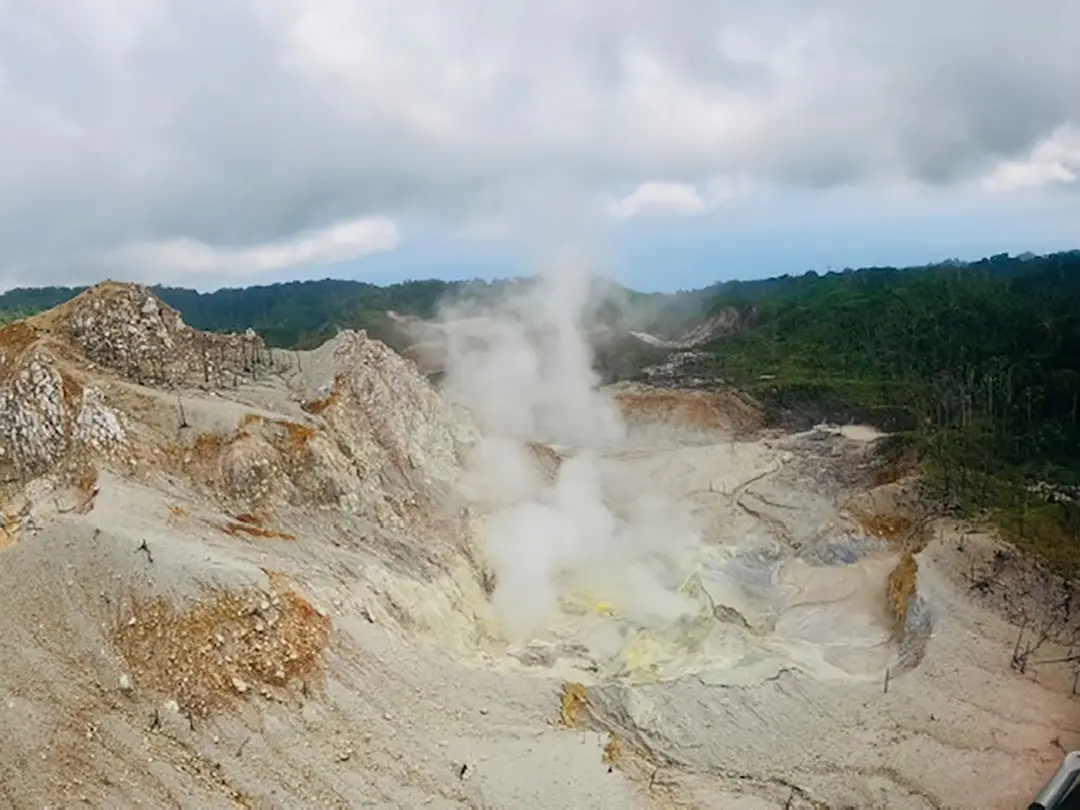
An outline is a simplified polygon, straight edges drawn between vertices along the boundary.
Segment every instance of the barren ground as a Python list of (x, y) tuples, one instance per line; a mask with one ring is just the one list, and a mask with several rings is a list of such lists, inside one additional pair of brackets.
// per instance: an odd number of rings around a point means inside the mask
[[(869, 490), (872, 432), (856, 429), (777, 436), (763, 432), (744, 403), (636, 393), (624, 403), (635, 427), (626, 443), (603, 457), (606, 476), (690, 500), (707, 544), (692, 577), (673, 583), (702, 607), (697, 616), (645, 630), (627, 619), (633, 605), (597, 604), (580, 590), (543, 636), (516, 648), (500, 640), (473, 538), (483, 517), (458, 512), (449, 493), (455, 449), (428, 448), (450, 417), (418, 375), (383, 397), (398, 360), (371, 354), (371, 375), (351, 388), (335, 376), (356, 355), (322, 350), (274, 357), (259, 377), (211, 387), (145, 385), (111, 372), (93, 380), (134, 437), (169, 436), (137, 459), (97, 460), (92, 481), (45, 471), (8, 490), (0, 558), (0, 803), (15, 807), (240, 807), (731, 808), (1012, 808), (1025, 806), (1067, 748), (1080, 747), (1080, 723), (1067, 672), (1046, 668), (1020, 676), (1009, 666), (1016, 629), (974, 596), (967, 577), (971, 556), (993, 542), (941, 523), (908, 532), (903, 481)], [(407, 424), (377, 417), (377, 403), (423, 410), (425, 419)], [(271, 468), (243, 498), (221, 488)], [(901, 562), (904, 550), (916, 550), (917, 589)], [(347, 410), (349, 391), (369, 398)], [(363, 430), (380, 432), (379, 441), (364, 445)], [(373, 507), (371, 486), (387, 497)]]

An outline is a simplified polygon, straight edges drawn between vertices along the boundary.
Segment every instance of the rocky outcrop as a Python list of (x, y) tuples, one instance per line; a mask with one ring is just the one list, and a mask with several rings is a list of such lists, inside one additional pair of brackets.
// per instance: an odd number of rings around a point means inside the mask
[[(231, 509), (248, 512), (326, 506), (365, 518), (395, 532), (425, 527), (451, 491), (460, 469), (461, 448), (475, 436), (466, 417), (455, 411), (410, 362), (363, 332), (345, 331), (319, 349), (300, 353), (272, 352), (253, 331), (242, 335), (209, 334), (189, 327), (178, 314), (142, 286), (105, 283), (40, 316), (0, 328), (0, 462), (9, 484), (18, 486), (71, 465), (75, 459), (146, 480), (179, 475), (189, 486)], [(234, 396), (240, 386), (247, 397)]]
[(430, 535), (430, 523), (450, 494), (458, 477), (463, 447), (475, 436), (467, 421), (410, 364), (380, 342), (348, 330), (318, 349), (299, 355), (299, 367), (288, 373), (304, 415), (293, 417), (251, 411), (241, 416), (234, 432), (197, 434), (193, 440), (166, 443), (166, 452), (186, 478), (223, 503), (237, 510), (252, 511), (292, 508), (327, 508), (365, 518), (382, 528), (400, 532), (415, 530)]
[(203, 385), (212, 387), (232, 384), (237, 377), (252, 377), (269, 362), (269, 354), (261, 337), (251, 330), (239, 335), (213, 334), (194, 329), (185, 324), (179, 313), (159, 300), (149, 289), (138, 285), (107, 283), (90, 289), (53, 312), (51, 319), (58, 333), (66, 337), (90, 361), (134, 381), (159, 386)]
[(61, 362), (35, 327), (24, 322), (0, 328), (0, 468), (7, 482), (23, 481), (57, 466), (67, 458), (87, 452), (105, 455), (115, 450), (123, 443), (126, 434), (124, 417), (109, 406), (98, 388), (85, 382)]
[(679, 348), (694, 348), (742, 330), (753, 323), (759, 315), (754, 307), (740, 309), (728, 306), (712, 316), (683, 335), (678, 342)]
[(122, 449), (137, 419), (112, 402), (103, 389), (118, 380), (164, 388), (196, 387), (210, 388), (234, 385), (267, 369), (270, 356), (261, 339), (252, 332), (242, 335), (215, 335), (187, 327), (178, 313), (158, 300), (149, 289), (138, 285), (106, 283), (90, 289), (69, 302), (33, 318), (0, 327), (0, 466), (8, 483), (29, 480), (77, 456), (107, 457)]

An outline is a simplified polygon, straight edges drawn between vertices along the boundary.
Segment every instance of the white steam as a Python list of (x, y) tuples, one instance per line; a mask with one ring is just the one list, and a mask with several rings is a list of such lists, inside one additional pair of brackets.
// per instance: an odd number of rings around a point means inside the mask
[[(461, 301), (445, 306), (442, 316), (447, 339), (446, 391), (451, 398), (471, 410), (483, 435), (467, 463), (461, 492), (489, 512), (483, 543), (496, 583), (492, 599), (508, 637), (519, 641), (539, 631), (560, 609), (560, 599), (576, 589), (585, 590), (615, 607), (621, 616), (643, 624), (671, 620), (692, 607), (675, 589), (679, 582), (678, 559), (698, 538), (684, 511), (651, 491), (650, 484), (613, 476), (601, 456), (625, 438), (626, 428), (615, 404), (598, 387), (585, 321), (591, 308), (592, 277), (580, 264), (564, 260), (495, 301)], [(552, 482), (541, 473), (536, 443), (557, 447), (565, 456)]]

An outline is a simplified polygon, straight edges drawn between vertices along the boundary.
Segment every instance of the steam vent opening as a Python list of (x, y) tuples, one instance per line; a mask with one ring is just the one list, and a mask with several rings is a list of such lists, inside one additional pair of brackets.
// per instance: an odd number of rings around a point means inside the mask
[(843, 476), (868, 464), (880, 435), (862, 429), (818, 430), (784, 436), (766, 432), (758, 405), (734, 391), (710, 392), (630, 384), (599, 386), (585, 328), (574, 312), (574, 297), (588, 294), (555, 272), (517, 300), (486, 307), (450, 307), (440, 324), (396, 320), (415, 342), (407, 352), (474, 421), (478, 435), (465, 451), (457, 493), (476, 514), (472, 541), (484, 570), (478, 574), (488, 620), (474, 637), (477, 661), (542, 676), (561, 675), (583, 683), (655, 684), (691, 676), (711, 685), (747, 686), (796, 672), (820, 681), (882, 683), (918, 665), (931, 630), (931, 614), (918, 591), (910, 525), (886, 531), (889, 520), (911, 523), (891, 505), (850, 508), (859, 487)]
[[(610, 446), (596, 450), (527, 442), (521, 455), (520, 489), (489, 494), (479, 541), (493, 570), (487, 587), (508, 660), (499, 664), (540, 675), (557, 673), (587, 684), (611, 680), (637, 685), (693, 676), (707, 684), (737, 686), (759, 683), (796, 671), (817, 680), (883, 682), (917, 666), (931, 631), (931, 612), (917, 590), (918, 566), (913, 554), (857, 512), (840, 508), (828, 482), (806, 479), (806, 461), (818, 453), (835, 464), (838, 453), (854, 464), (871, 451), (871, 441), (823, 431), (772, 442), (748, 436), (733, 441), (732, 432), (758, 429), (757, 416), (738, 398), (625, 389), (613, 392), (612, 402), (624, 420), (625, 434)], [(488, 441), (478, 446), (479, 466), (501, 464), (500, 486), (505, 486), (518, 444)]]

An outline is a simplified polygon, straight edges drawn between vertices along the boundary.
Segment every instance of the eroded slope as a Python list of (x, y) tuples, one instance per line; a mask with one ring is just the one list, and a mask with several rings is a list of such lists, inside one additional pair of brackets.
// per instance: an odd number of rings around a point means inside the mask
[[(406, 360), (362, 334), (346, 332), (313, 352), (270, 352), (255, 335), (217, 336), (193, 331), (142, 287), (107, 284), (37, 318), (0, 330), (0, 456), (4, 485), (0, 606), (8, 620), (0, 637), (0, 794), (12, 806), (355, 807), (1016, 807), (1028, 800), (1065, 747), (1080, 743), (1072, 702), (1051, 683), (1037, 683), (1010, 670), (1011, 627), (977, 605), (954, 579), (956, 540), (945, 531), (925, 536), (885, 487), (872, 488), (872, 436), (823, 430), (790, 436), (764, 434), (752, 404), (736, 397), (635, 388), (613, 392), (632, 430), (597, 456), (598, 483), (611, 514), (645, 532), (633, 556), (586, 569), (611, 574), (562, 583), (558, 615), (524, 641), (507, 643), (490, 598), (497, 584), (485, 555), (488, 498), (550, 499), (560, 481), (581, 472), (574, 449), (522, 443), (532, 476), (509, 487), (467, 488), (470, 459), (485, 449), (474, 424)], [(658, 494), (688, 506), (689, 524), (658, 504)], [(668, 597), (690, 610), (670, 620)]]

